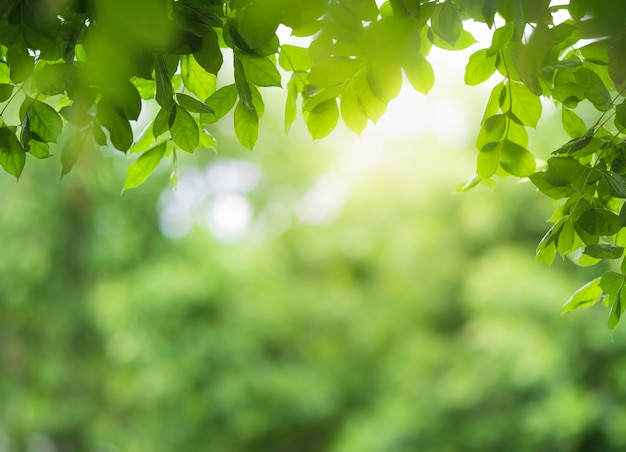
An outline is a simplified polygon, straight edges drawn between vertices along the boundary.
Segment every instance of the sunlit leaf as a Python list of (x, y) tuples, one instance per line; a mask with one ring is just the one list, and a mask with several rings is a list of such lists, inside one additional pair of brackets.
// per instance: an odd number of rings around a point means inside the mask
[(587, 308), (592, 306), (600, 300), (603, 292), (600, 286), (600, 276), (587, 283), (578, 289), (567, 301), (562, 308), (562, 313), (566, 313), (566, 312), (581, 308)]
[(213, 114), (213, 110), (209, 106), (202, 102), (192, 97), (182, 93), (178, 93), (175, 95), (177, 101), (179, 105), (185, 109), (190, 112), (198, 113)]
[(403, 61), (402, 66), (409, 81), (415, 90), (424, 94), (427, 94), (432, 88), (434, 84), (435, 78), (434, 72), (429, 62), (417, 51), (410, 52), (407, 52)]
[(330, 99), (319, 104), (309, 112), (305, 112), (304, 116), (309, 132), (314, 139), (319, 139), (328, 135), (335, 127), (338, 121), (339, 113), (336, 100), (334, 99)]
[(477, 85), (489, 79), (496, 71), (496, 63), (495, 65), (496, 57), (487, 55), (487, 49), (482, 49), (472, 54), (469, 59), (467, 66), (466, 65), (464, 80), (467, 85)]
[(170, 127), (170, 131), (173, 141), (183, 150), (187, 152), (194, 152), (199, 143), (199, 130), (198, 125), (194, 118), (184, 109), (176, 105), (174, 112), (174, 121)]
[(0, 127), (0, 163), (6, 172), (14, 176), (19, 179), (25, 164), (25, 152), (22, 146), (19, 142), (14, 132), (7, 127)]
[(583, 89), (585, 97), (600, 111), (605, 111), (609, 109), (611, 104), (611, 97), (606, 87), (598, 75), (591, 70), (586, 68), (581, 68), (575, 72), (575, 77), (577, 82)]
[(196, 95), (200, 100), (206, 100), (209, 96), (215, 92), (216, 82), (216, 76), (204, 70), (196, 61), (192, 56), (186, 55), (181, 56), (181, 74), (183, 82), (186, 88)]
[(133, 135), (131, 126), (128, 120), (123, 113), (107, 100), (103, 99), (98, 103), (97, 114), (98, 121), (109, 131), (109, 136), (114, 147), (122, 152), (128, 150), (133, 142)]
[(260, 86), (265, 86), (270, 87), (272, 86), (281, 87), (281, 77), (274, 62), (271, 57), (242, 57), (241, 60), (248, 82)]
[(235, 105), (237, 98), (237, 90), (236, 85), (232, 84), (223, 87), (219, 89), (206, 100), (205, 103), (214, 113), (210, 115), (202, 115), (200, 120), (204, 123), (212, 123), (217, 121), (227, 114)]
[(238, 102), (235, 108), (234, 117), (234, 127), (236, 135), (241, 144), (248, 149), (252, 150), (258, 138), (258, 132), (259, 124), (256, 110), (247, 108), (242, 102)]
[(532, 154), (525, 148), (515, 143), (505, 140), (502, 147), (500, 162), (501, 167), (510, 174), (520, 177), (527, 177), (534, 173), (536, 168), (536, 163)]
[(165, 154), (166, 148), (166, 143), (164, 142), (143, 153), (136, 161), (131, 164), (128, 168), (124, 185), (124, 190), (136, 187), (142, 184), (149, 177), (159, 164)]

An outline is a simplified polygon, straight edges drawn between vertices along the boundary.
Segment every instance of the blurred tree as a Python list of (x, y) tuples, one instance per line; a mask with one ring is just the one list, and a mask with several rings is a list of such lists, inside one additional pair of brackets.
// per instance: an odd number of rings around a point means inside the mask
[[(1, 181), (11, 215), (1, 215), (0, 295), (0, 450), (14, 452), (50, 451), (153, 452), (180, 450), (237, 451), (332, 451), (552, 449), (569, 451), (618, 450), (624, 446), (620, 405), (623, 341), (587, 324), (601, 320), (602, 309), (592, 308), (586, 317), (557, 318), (553, 303), (589, 273), (562, 261), (549, 274), (534, 265), (522, 250), (536, 240), (549, 207), (533, 201), (533, 193), (505, 180), (497, 192), (475, 191), (461, 199), (449, 197), (449, 186), (458, 176), (418, 164), (424, 157), (439, 165), (455, 155), (437, 150), (419, 156), (410, 144), (393, 141), (393, 154), (351, 183), (351, 193), (338, 220), (322, 228), (295, 221), (278, 236), (262, 222), (287, 192), (302, 200), (321, 175), (332, 173), (331, 162), (338, 150), (292, 154), (286, 141), (274, 142), (249, 158), (263, 176), (248, 196), (255, 209), (253, 229), (240, 243), (223, 244), (197, 226), (184, 239), (166, 240), (158, 229), (157, 203), (164, 215), (166, 198), (153, 183), (119, 197), (122, 159), (92, 152), (81, 161), (86, 166), (50, 191), (56, 177), (50, 165), (33, 165), (18, 184)], [(221, 180), (216, 170), (231, 162), (227, 151), (200, 175), (206, 180)], [(188, 193), (200, 170), (182, 171), (177, 194)], [(415, 193), (430, 192), (416, 202)], [(168, 175), (158, 172), (163, 184)]]

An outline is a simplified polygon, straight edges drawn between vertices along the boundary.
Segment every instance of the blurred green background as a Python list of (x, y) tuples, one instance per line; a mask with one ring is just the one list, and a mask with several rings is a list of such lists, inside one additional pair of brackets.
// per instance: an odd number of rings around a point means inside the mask
[[(504, 179), (493, 192), (482, 187), (463, 195), (453, 195), (454, 187), (470, 175), (475, 155), (471, 144), (483, 96), (463, 98), (445, 91), (445, 84), (423, 103), (410, 102), (359, 138), (340, 131), (330, 139), (312, 143), (300, 126), (287, 138), (282, 131), (279, 100), (273, 100), (263, 121), (259, 148), (250, 154), (235, 142), (228, 121), (213, 130), (221, 145), (218, 155), (206, 149), (185, 157), (177, 191), (168, 186), (165, 166), (143, 186), (119, 196), (128, 159), (105, 150), (85, 153), (72, 173), (59, 183), (59, 162), (30, 160), (19, 184), (3, 173), (0, 178), (4, 206), (0, 221), (0, 452), (332, 451), (337, 452), (428, 451), (605, 451), (626, 449), (624, 333), (606, 329), (606, 310), (600, 306), (560, 318), (560, 306), (577, 287), (600, 272), (557, 261), (550, 270), (534, 262), (534, 248), (543, 234), (553, 206), (529, 184)], [(533, 143), (548, 154), (563, 137), (554, 137), (548, 117)]]

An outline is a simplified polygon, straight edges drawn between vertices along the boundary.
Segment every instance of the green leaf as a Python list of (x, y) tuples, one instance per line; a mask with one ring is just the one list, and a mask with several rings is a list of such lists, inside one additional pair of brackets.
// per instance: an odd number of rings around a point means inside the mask
[(173, 104), (173, 92), (172, 85), (165, 61), (162, 57), (157, 57), (155, 64), (155, 76), (157, 89), (156, 90), (156, 101), (164, 110), (170, 111)]
[(170, 131), (173, 141), (183, 150), (191, 153), (195, 151), (199, 144), (199, 130), (198, 125), (192, 116), (184, 109), (178, 106), (175, 106), (174, 113), (174, 120), (170, 127)]
[(310, 84), (318, 88), (325, 88), (345, 83), (354, 75), (360, 66), (359, 62), (350, 58), (340, 57), (331, 57), (326, 59), (322, 62), (313, 66), (310, 71), (308, 80)]
[(614, 172), (610, 171), (601, 171), (601, 178), (607, 185), (612, 196), (619, 198), (626, 198), (626, 179), (620, 175)]
[(296, 81), (297, 74), (293, 74), (292, 78), (290, 80), (287, 85), (287, 93), (285, 105), (284, 128), (287, 134), (296, 118), (297, 114), (297, 98), (298, 94), (297, 83), (297, 79)]
[(467, 66), (466, 65), (464, 80), (465, 84), (472, 86), (482, 83), (490, 78), (496, 71), (496, 57), (487, 55), (488, 49), (482, 49), (472, 54), (469, 59)]
[(242, 56), (241, 59), (248, 82), (258, 86), (273, 87), (271, 86), (280, 87), (281, 85), (281, 76), (276, 67), (274, 56), (262, 57)]
[(376, 62), (370, 62), (367, 69), (367, 80), (371, 90), (376, 97), (385, 103), (387, 103), (398, 95), (402, 86), (402, 73), (400, 67), (390, 63), (384, 65), (380, 61)]
[(243, 10), (240, 21), (238, 30), (245, 42), (250, 48), (255, 49), (263, 46), (273, 38), (280, 21), (280, 7), (277, 2), (259, 1), (247, 5)]
[(311, 68), (311, 58), (310, 60), (308, 49), (287, 44), (283, 44), (281, 47), (279, 57), (279, 63), (282, 68), (288, 71), (305, 71)]
[(4, 102), (8, 100), (11, 96), (13, 92), (14, 86), (15, 85), (7, 84), (0, 84), (0, 102)]
[(500, 99), (503, 93), (504, 87), (504, 83), (500, 82), (493, 88), (491, 92), (485, 107), (481, 121), (481, 125), (483, 125), (487, 119), (497, 114), (500, 110)]
[(7, 127), (0, 127), (0, 164), (4, 169), (8, 173), (19, 179), (25, 164), (25, 151), (13, 131)]
[(341, 115), (345, 124), (353, 131), (359, 135), (364, 130), (367, 125), (368, 118), (362, 109), (357, 96), (352, 89), (347, 89), (343, 91), (341, 98), (340, 107)]
[(168, 111), (164, 109), (160, 109), (153, 121), (152, 126), (152, 131), (154, 138), (157, 138), (169, 130), (170, 127), (173, 122), (173, 112)]
[(545, 172), (538, 172), (531, 175), (530, 179), (537, 188), (542, 192), (548, 196), (553, 199), (560, 199), (568, 197), (574, 193), (575, 189), (571, 185), (557, 186), (551, 184), (545, 180)]
[(578, 59), (567, 59), (563, 60), (559, 60), (541, 67), (537, 70), (540, 72), (546, 73), (554, 71), (559, 69), (563, 69), (577, 67), (578, 67), (584, 64)]
[(534, 158), (528, 150), (521, 146), (508, 140), (505, 140), (502, 147), (502, 151), (500, 159), (500, 165), (504, 170), (513, 175), (519, 177), (527, 177), (534, 173), (536, 169), (536, 163)]
[(201, 115), (201, 123), (213, 123), (217, 121), (227, 114), (234, 106), (237, 100), (237, 90), (235, 84), (230, 84), (219, 89), (206, 100), (205, 103), (213, 111), (213, 115)]
[(601, 299), (603, 291), (599, 285), (601, 277), (598, 277), (579, 288), (566, 302), (562, 308), (562, 314), (577, 309), (590, 307), (597, 303)]
[(591, 245), (585, 247), (584, 253), (592, 257), (600, 259), (616, 259), (622, 257), (624, 251), (624, 247), (612, 245), (613, 244), (597, 244)]
[(43, 141), (48, 142), (55, 142), (58, 137), (61, 133), (63, 128), (63, 122), (56, 110), (49, 105), (41, 101), (33, 100), (28, 108), (28, 115), (30, 118), (30, 132), (35, 135)]
[(207, 149), (210, 148), (216, 148), (217, 144), (217, 142), (215, 138), (206, 130), (202, 128), (200, 132), (200, 135), (199, 148)]
[(463, 30), (462, 23), (454, 5), (451, 1), (445, 1), (447, 2), (440, 3), (438, 8), (436, 8), (431, 21), (432, 31), (444, 40), (451, 44), (455, 44)]
[(49, 144), (33, 139), (28, 142), (29, 147), (28, 152), (34, 157), (40, 159), (45, 159), (51, 157), (49, 150)]
[(507, 119), (505, 115), (500, 114), (489, 117), (485, 120), (483, 125), (480, 130), (477, 140), (476, 145), (479, 150), (489, 143), (499, 143), (505, 136), (507, 129)]
[(442, 49), (447, 50), (462, 50), (467, 48), (471, 46), (477, 42), (473, 35), (466, 30), (462, 30), (457, 40), (452, 44), (447, 41), (443, 39), (438, 35), (432, 32), (432, 29), (428, 29), (427, 35), (430, 41), (436, 46)]
[(477, 174), (483, 178), (487, 178), (493, 176), (497, 171), (500, 160), (502, 148), (502, 143), (497, 143), (493, 142), (487, 144), (480, 149), (477, 159)]
[(616, 328), (619, 322), (624, 309), (622, 302), (621, 292), (616, 295), (609, 297), (609, 307), (610, 309), (608, 323), (608, 328), (612, 331)]
[(129, 153), (140, 153), (145, 151), (152, 147), (156, 143), (156, 138), (153, 132), (153, 124), (151, 124), (145, 128), (141, 135), (133, 144), (129, 150)]
[(585, 167), (581, 165), (578, 161), (570, 157), (553, 157), (548, 160), (548, 167), (545, 176), (545, 181), (554, 186), (564, 186), (569, 184), (573, 184), (585, 173)]
[(330, 99), (319, 104), (310, 111), (304, 113), (304, 118), (308, 129), (313, 139), (320, 139), (330, 134), (334, 129), (338, 121), (339, 114), (336, 99)]
[(223, 58), (217, 35), (212, 29), (207, 27), (203, 36), (202, 37), (202, 43), (200, 49), (193, 54), (195, 61), (207, 72), (216, 76), (223, 63)]
[(94, 121), (91, 130), (93, 138), (96, 144), (100, 146), (106, 146), (107, 144), (107, 138), (102, 128), (99, 123), (95, 120)]
[(611, 105), (611, 100), (610, 95), (606, 87), (598, 75), (590, 69), (585, 68), (581, 68), (574, 73), (576, 81), (583, 89), (585, 97), (600, 111), (607, 111)]
[(562, 109), (562, 124), (565, 131), (569, 136), (573, 138), (577, 138), (583, 136), (588, 129), (583, 121), (577, 114), (563, 106)]
[(234, 117), (234, 127), (236, 135), (241, 144), (248, 149), (252, 150), (258, 138), (258, 131), (259, 125), (257, 113), (254, 109), (247, 108), (242, 102), (238, 102), (235, 108)]
[(204, 70), (196, 61), (192, 56), (186, 55), (181, 56), (181, 76), (185, 87), (202, 100), (206, 100), (211, 95), (215, 92), (216, 84), (216, 76)]
[(608, 271), (602, 275), (600, 280), (599, 285), (603, 292), (609, 295), (616, 295), (620, 292), (623, 287), (624, 283), (624, 275), (613, 271)]
[(110, 138), (113, 145), (116, 149), (124, 152), (129, 149), (133, 142), (133, 135), (131, 126), (128, 120), (123, 113), (110, 102), (103, 98), (98, 104), (97, 111), (97, 119), (109, 132)]
[(177, 102), (180, 106), (190, 112), (198, 113), (213, 114), (213, 110), (209, 106), (202, 102), (188, 95), (180, 93), (175, 94)]
[(524, 84), (516, 82), (510, 81), (504, 92), (508, 94), (501, 108), (505, 111), (511, 110), (517, 119), (525, 126), (536, 127), (542, 113), (542, 106), (539, 97), (532, 93)]
[(557, 250), (562, 256), (569, 252), (574, 244), (575, 236), (575, 229), (571, 221), (565, 220), (556, 241), (557, 243)]
[(616, 111), (616, 114), (615, 119), (619, 127), (626, 128), (626, 101), (625, 101), (615, 107)]
[(402, 66), (409, 81), (415, 90), (424, 94), (427, 94), (433, 87), (435, 79), (433, 68), (430, 64), (417, 50), (413, 49), (413, 52), (406, 52), (402, 61)]
[(234, 73), (235, 83), (240, 100), (247, 109), (253, 110), (254, 108), (252, 101), (252, 96), (249, 84), (240, 58), (235, 55), (234, 62)]
[(167, 147), (165, 142), (157, 145), (145, 152), (133, 163), (129, 166), (127, 172), (123, 190), (125, 190), (139, 186), (149, 177), (159, 164), (165, 154)]
[(603, 209), (594, 208), (584, 211), (576, 222), (577, 225), (585, 231), (596, 236), (610, 236), (618, 232), (621, 226), (617, 215), (610, 211)]
[(47, 64), (33, 74), (33, 82), (40, 92), (45, 95), (56, 95), (65, 93), (66, 87), (65, 82), (68, 72), (66, 63), (58, 63), (54, 64)]
[(375, 21), (378, 15), (378, 8), (375, 0), (342, 0), (342, 6), (346, 8), (351, 14), (361, 20), (366, 21)]
[(486, 51), (486, 55), (489, 57), (494, 56), (513, 38), (514, 28), (510, 21), (504, 24), (505, 25), (495, 30), (492, 37), (492, 41), (490, 47)]
[[(69, 140), (64, 144), (61, 156), (61, 162), (62, 168), (61, 173), (61, 177), (69, 173), (85, 149), (85, 144), (88, 132), (88, 129), (75, 134), (72, 134)], [(95, 135), (100, 133), (104, 134), (99, 126), (94, 123), (94, 127), (92, 129), (92, 133)], [(106, 145), (106, 136), (104, 140)]]

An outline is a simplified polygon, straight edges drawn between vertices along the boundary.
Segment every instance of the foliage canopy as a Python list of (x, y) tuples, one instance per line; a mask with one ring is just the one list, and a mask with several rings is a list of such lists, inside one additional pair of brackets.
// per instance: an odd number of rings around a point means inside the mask
[[(1, 0), (0, 9), (0, 163), (5, 171), (19, 178), (28, 156), (39, 159), (50, 157), (50, 147), (67, 127), (71, 135), (61, 153), (62, 174), (68, 173), (87, 145), (112, 146), (120, 151), (140, 154), (128, 170), (125, 189), (142, 184), (164, 157), (172, 160), (174, 182), (177, 176), (177, 153), (217, 145), (205, 126), (220, 120), (234, 108), (234, 132), (241, 143), (252, 150), (265, 107), (260, 87), (287, 87), (284, 127), (288, 132), (299, 110), (313, 138), (322, 138), (334, 130), (340, 117), (357, 134), (384, 114), (387, 103), (399, 94), (404, 73), (415, 90), (428, 94), (436, 76), (427, 58), (433, 45), (446, 50), (464, 49), (477, 42), (463, 26), (469, 20), (484, 23), (492, 32), (491, 45), (471, 55), (464, 78), (467, 85), (478, 85), (497, 73), (501, 79), (487, 101), (477, 136), (478, 158), (476, 175), (459, 190), (490, 183), (494, 176), (528, 177), (542, 193), (556, 201), (552, 227), (538, 245), (537, 259), (549, 265), (558, 253), (582, 265), (623, 257), (626, 240), (626, 177), (626, 95), (626, 32), (623, 25), (626, 7), (620, 0), (573, 0), (566, 4), (551, 5), (549, 0), (389, 0), (379, 7), (376, 0), (109, 0)], [(619, 272), (608, 272), (577, 292), (564, 307), (565, 311), (602, 301), (610, 308), (609, 327), (614, 329), (626, 307), (622, 297), (626, 274), (626, 262)], [(572, 138), (539, 165), (528, 147), (528, 128), (536, 127), (542, 115), (542, 98), (551, 100), (561, 109), (563, 130)], [(151, 99), (159, 106), (147, 129), (136, 137), (131, 126)], [(276, 33), (281, 24), (295, 36), (309, 38), (308, 48), (280, 43)], [(225, 58), (232, 58), (233, 84), (217, 88), (216, 78)], [(595, 123), (587, 124), (575, 110), (586, 102), (598, 111)], [(288, 75), (286, 84), (279, 68)]]

